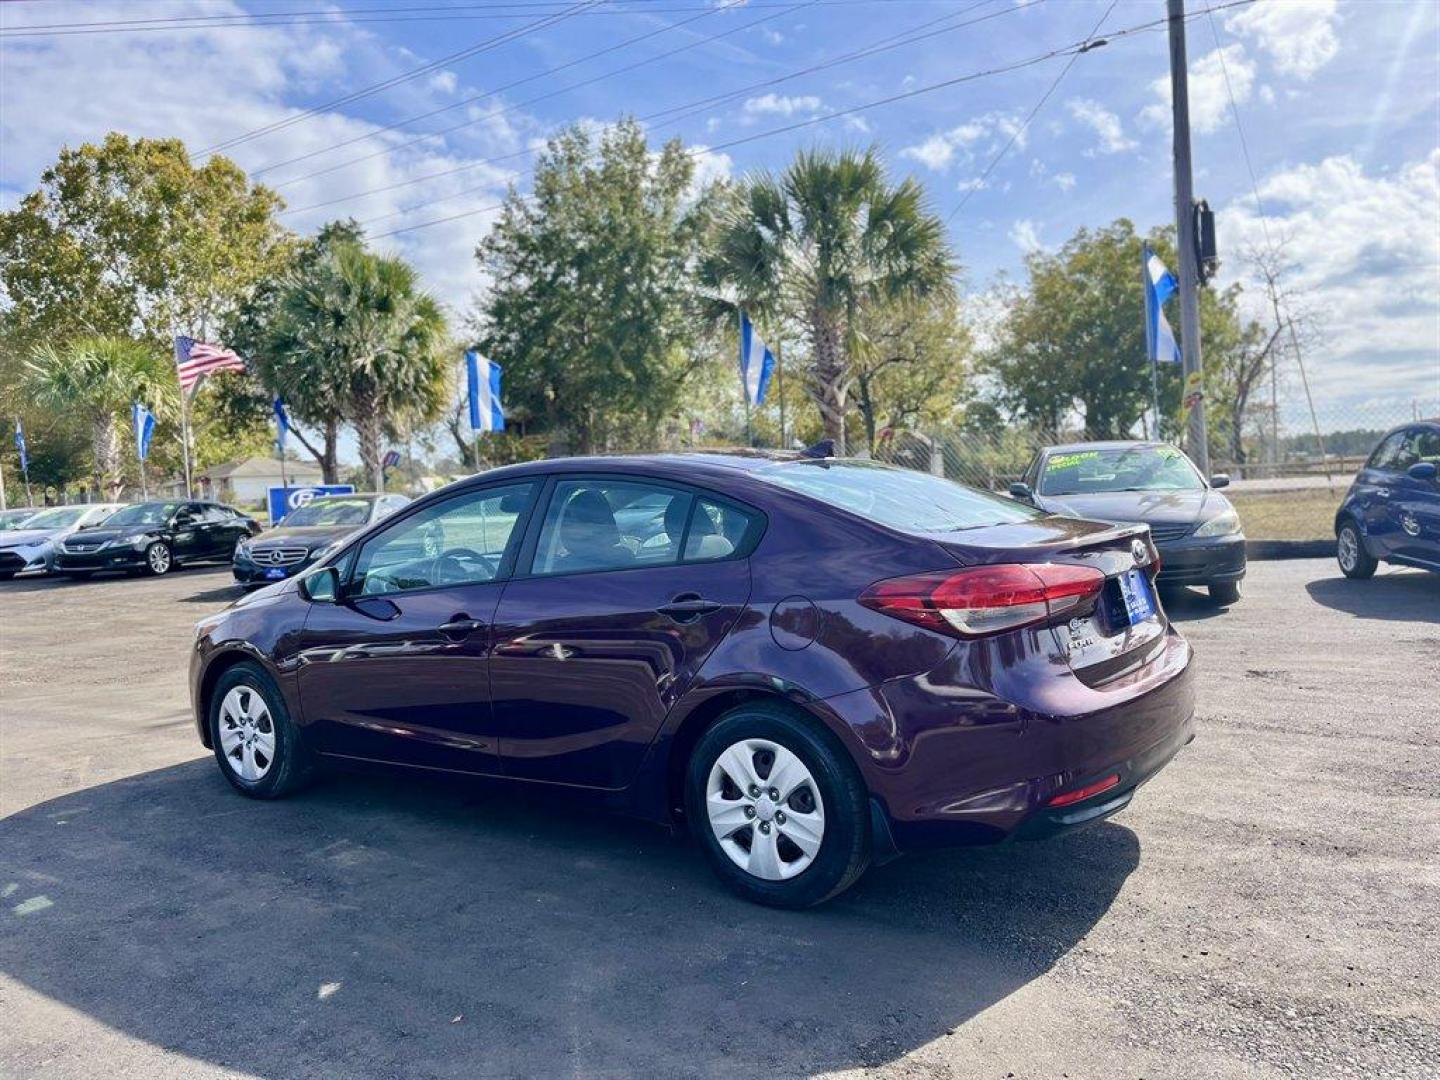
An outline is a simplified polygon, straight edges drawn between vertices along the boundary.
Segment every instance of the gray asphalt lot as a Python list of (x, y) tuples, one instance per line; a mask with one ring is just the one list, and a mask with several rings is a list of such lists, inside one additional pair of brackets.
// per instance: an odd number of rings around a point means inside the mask
[(480, 790), (408, 778), (339, 776), (287, 802), (253, 803), (234, 795), (193, 736), (183, 682), (192, 623), (231, 597), (226, 571), (184, 571), (165, 579), (0, 582), (0, 1075), (19, 1077), (779, 1076), (825, 1074), (971, 1078), (1440, 1076), (1440, 858), (1440, 577), (1392, 570), (1359, 584), (1319, 561), (1252, 564), (1243, 601), (1223, 612), (1196, 593), (1169, 601), (1202, 664), (1198, 739), (1113, 822), (1047, 843), (911, 857), (871, 871), (853, 891), (818, 911), (785, 914), (752, 907), (721, 891), (694, 850), (647, 826)]

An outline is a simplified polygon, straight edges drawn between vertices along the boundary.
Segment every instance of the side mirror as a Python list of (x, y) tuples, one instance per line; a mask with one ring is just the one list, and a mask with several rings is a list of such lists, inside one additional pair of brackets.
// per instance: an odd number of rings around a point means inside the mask
[(1032, 499), (1033, 494), (1028, 484), (1021, 482), (1016, 482), (1009, 485), (1008, 493), (1013, 498), (1019, 500), (1028, 502)]
[(1230, 475), (1223, 473), (1218, 473), (1210, 476), (1210, 486), (1213, 488), (1222, 488), (1228, 486), (1231, 481)]
[(1410, 478), (1420, 481), (1434, 482), (1437, 477), (1437, 466), (1434, 462), (1422, 461), (1413, 464), (1407, 469), (1407, 474)]
[(339, 578), (337, 569), (331, 565), (313, 571), (298, 579), (298, 587), (302, 595), (308, 600), (314, 603), (336, 603), (339, 595)]

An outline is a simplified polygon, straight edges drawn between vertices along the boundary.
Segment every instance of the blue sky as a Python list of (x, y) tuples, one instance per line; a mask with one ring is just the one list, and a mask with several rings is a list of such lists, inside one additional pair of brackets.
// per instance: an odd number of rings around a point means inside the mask
[[(952, 214), (950, 230), (978, 310), (1000, 274), (1020, 279), (1026, 250), (1058, 245), (1077, 228), (1128, 215), (1143, 228), (1171, 220), (1166, 35), (1157, 29), (1120, 36), (1081, 57), (981, 187), (979, 178), (1064, 65), (1065, 56), (844, 116), (846, 110), (945, 80), (1019, 62), (1083, 40), (1111, 6), (1109, 0), (625, 0), (588, 7), (559, 0), (331, 0), (129, 0), (14, 0), (0, 9), (0, 205), (11, 206), (64, 144), (98, 138), (111, 128), (137, 135), (178, 135), (197, 151), (271, 124), (285, 125), (225, 151), (287, 198), (289, 225), (307, 231), (329, 217), (354, 214), (376, 234), (462, 213), (456, 221), (378, 239), (416, 261), (434, 292), (462, 312), (481, 283), (470, 255), (508, 181), (526, 187), (530, 151), (559, 124), (651, 114), (723, 94), (735, 97), (650, 123), (654, 137), (722, 148), (699, 159), (706, 176), (782, 166), (800, 145), (877, 143), (895, 170), (924, 181), (939, 212)], [(1433, 410), (1440, 396), (1440, 5), (1381, 0), (1260, 0), (1190, 22), (1196, 189), (1218, 210), (1227, 281), (1244, 276), (1239, 249), (1263, 243), (1263, 228), (1231, 114), (1225, 76), (1240, 110), (1270, 236), (1285, 237), (1296, 306), (1313, 314), (1312, 376), (1322, 402), (1394, 410), (1418, 396)], [(35, 24), (178, 18), (207, 20), (193, 29), (13, 36)], [(324, 107), (342, 96), (506, 33), (512, 39), (350, 103)], [(1100, 36), (1160, 18), (1162, 0), (1116, 0)], [(913, 31), (930, 37), (793, 78), (789, 74)], [(267, 27), (217, 25), (244, 12), (295, 12)], [(835, 118), (776, 136), (750, 137), (825, 115)], [(658, 56), (623, 74), (595, 77)]]

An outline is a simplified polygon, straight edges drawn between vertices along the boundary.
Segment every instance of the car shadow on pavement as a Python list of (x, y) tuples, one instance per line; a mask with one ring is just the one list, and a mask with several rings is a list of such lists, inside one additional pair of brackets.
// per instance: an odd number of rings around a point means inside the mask
[(1187, 622), (1205, 620), (1222, 615), (1229, 609), (1229, 605), (1221, 605), (1211, 599), (1207, 593), (1193, 588), (1167, 586), (1161, 590), (1161, 599), (1168, 617), (1174, 622)]
[(1440, 575), (1420, 571), (1383, 569), (1369, 580), (1352, 580), (1338, 574), (1333, 577), (1308, 582), (1305, 587), (1312, 600), (1324, 606), (1362, 618), (1386, 620), (1440, 622)]
[(221, 604), (228, 604), (245, 596), (245, 590), (237, 584), (231, 583), (178, 598), (183, 602), (188, 603)]
[(0, 820), (0, 971), (48, 997), (151, 1045), (246, 1072), (270, 1076), (785, 1075), (882, 1064), (935, 1039), (1048, 970), (1099, 921), (1138, 862), (1140, 845), (1131, 830), (1110, 823), (1051, 842), (910, 857), (871, 871), (856, 888), (819, 910), (771, 911), (735, 899), (712, 878), (698, 851), (647, 825), (518, 800), (504, 790), (440, 787), (409, 779), (342, 776), (289, 800), (266, 803), (239, 798), (206, 758), (63, 796)]

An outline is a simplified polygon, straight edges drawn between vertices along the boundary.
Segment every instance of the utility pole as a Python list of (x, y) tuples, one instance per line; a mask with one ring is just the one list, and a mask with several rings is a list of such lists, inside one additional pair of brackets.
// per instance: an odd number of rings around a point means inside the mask
[(1189, 110), (1184, 0), (1167, 0), (1173, 116), (1173, 148), (1181, 314), (1181, 342), (1186, 397), (1196, 387), (1202, 394), (1189, 410), (1186, 442), (1187, 452), (1203, 476), (1210, 476), (1203, 382), (1203, 370), (1198, 307), (1199, 302)]

